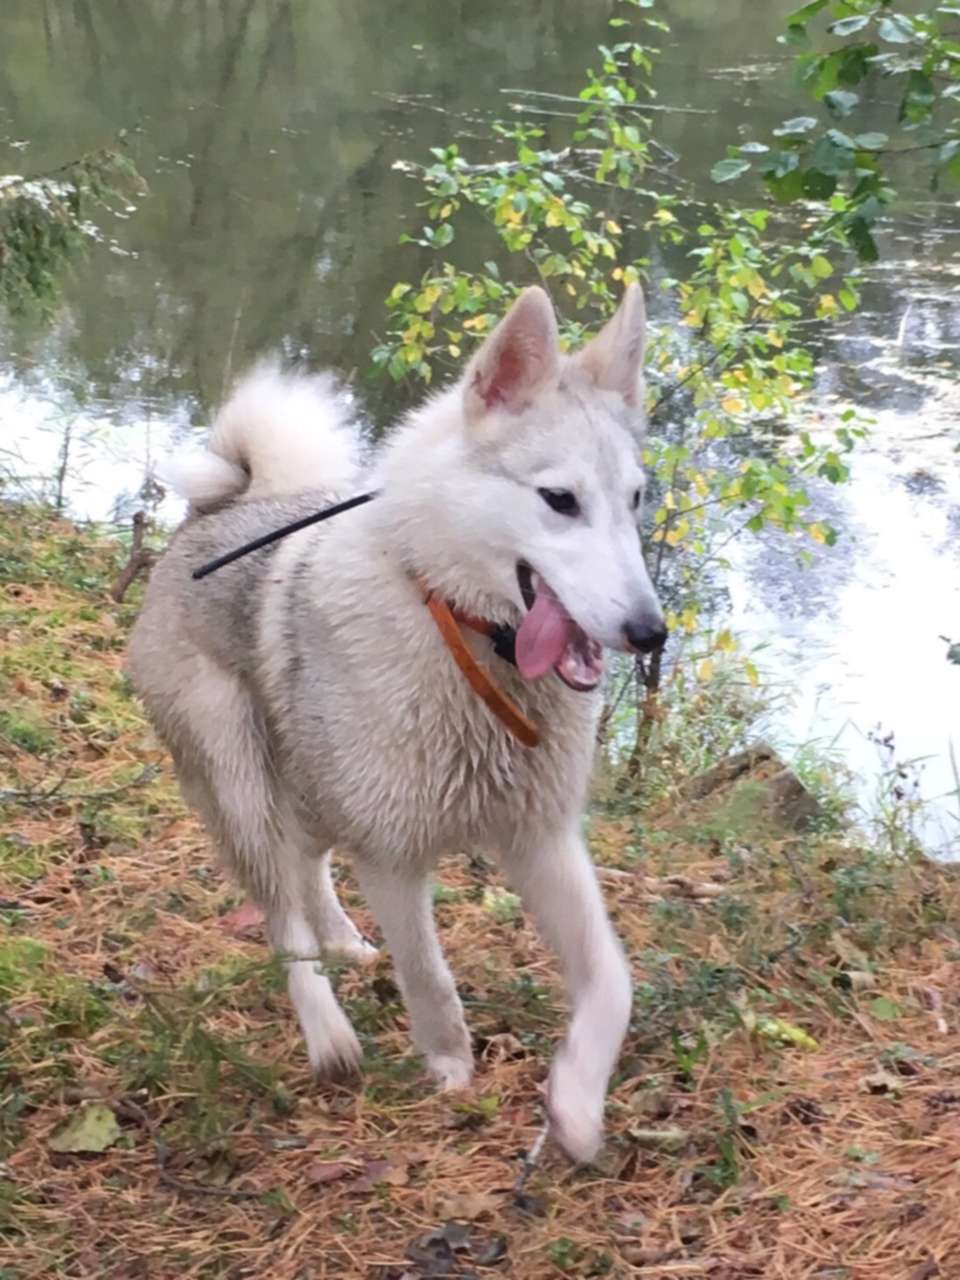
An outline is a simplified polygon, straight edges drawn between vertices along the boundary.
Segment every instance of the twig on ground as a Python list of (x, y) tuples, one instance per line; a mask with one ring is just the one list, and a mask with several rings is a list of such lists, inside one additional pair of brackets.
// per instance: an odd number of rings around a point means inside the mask
[(152, 566), (156, 557), (152, 550), (143, 547), (143, 541), (146, 529), (146, 514), (142, 509), (133, 515), (133, 537), (128, 561), (119, 574), (110, 590), (110, 596), (117, 603), (121, 603), (138, 576)]
[(75, 802), (101, 804), (123, 795), (129, 791), (149, 784), (159, 776), (160, 770), (157, 765), (147, 763), (136, 777), (129, 782), (113, 788), (91, 792), (62, 792), (61, 788), (69, 775), (65, 774), (53, 787), (45, 791), (29, 790), (0, 789), (0, 803), (11, 803), (32, 806), (56, 805)]
[(549, 1121), (547, 1121), (529, 1149), (524, 1155), (513, 1188), (513, 1196), (515, 1202), (523, 1197), (526, 1186), (535, 1170), (546, 1143), (550, 1130)]
[(265, 1192), (224, 1187), (216, 1187), (204, 1184), (183, 1181), (170, 1173), (166, 1166), (170, 1156), (170, 1149), (156, 1138), (154, 1144), (160, 1181), (166, 1186), (180, 1194), (223, 1198), (233, 1200), (260, 1200)]

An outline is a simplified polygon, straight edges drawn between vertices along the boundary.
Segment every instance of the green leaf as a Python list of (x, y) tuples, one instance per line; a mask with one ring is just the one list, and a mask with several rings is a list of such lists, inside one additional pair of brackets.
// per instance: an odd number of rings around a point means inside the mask
[(815, 277), (819, 280), (825, 279), (829, 277), (833, 274), (833, 267), (827, 258), (821, 255), (816, 255), (811, 262), (811, 268)]
[(721, 161), (714, 165), (711, 171), (711, 176), (714, 181), (720, 183), (733, 181), (751, 168), (751, 162), (738, 157), (733, 157)]
[(854, 143), (858, 149), (874, 151), (879, 150), (886, 146), (889, 141), (889, 136), (881, 132), (866, 132), (855, 136)]
[(855, 166), (855, 152), (851, 138), (848, 145), (838, 140), (845, 137), (836, 131), (831, 131), (818, 142), (813, 155), (813, 168), (825, 175), (835, 176), (849, 171)]
[(838, 295), (840, 301), (844, 309), (851, 312), (855, 310), (858, 304), (858, 297), (855, 291), (847, 286), (845, 286), (839, 290)]
[(786, 121), (779, 127), (773, 130), (773, 134), (778, 137), (793, 136), (808, 132), (817, 126), (817, 118), (806, 116), (800, 116)]
[(858, 94), (843, 90), (835, 90), (825, 94), (824, 101), (832, 115), (837, 118), (847, 117), (859, 103), (860, 99)]
[(925, 71), (913, 70), (908, 77), (907, 86), (898, 115), (898, 123), (908, 119), (911, 123), (921, 123), (930, 117), (932, 106), (936, 100), (936, 92), (930, 76)]
[(830, 0), (812, 0), (787, 15), (787, 20), (790, 25), (803, 25), (826, 7)]
[(824, 173), (816, 169), (809, 169), (804, 174), (804, 194), (813, 199), (821, 200), (828, 199), (836, 191), (837, 181), (835, 176)]
[(913, 20), (904, 14), (893, 14), (882, 19), (878, 28), (881, 39), (891, 43), (910, 43), (915, 37), (917, 33)]
[(800, 199), (805, 193), (805, 174), (798, 168), (790, 171), (781, 176), (771, 175), (766, 178), (767, 183), (772, 193), (780, 202), (787, 203)]
[(871, 1015), (879, 1020), (890, 1021), (899, 1019), (902, 1015), (902, 1011), (899, 1005), (893, 1000), (885, 996), (880, 996), (871, 1001), (870, 1008)]
[(764, 174), (776, 178), (781, 178), (797, 169), (799, 165), (799, 154), (794, 150), (776, 152), (765, 162), (763, 170)]
[(840, 37), (844, 37), (855, 33), (866, 27), (870, 20), (869, 15), (859, 15), (842, 19), (830, 25), (828, 29), (831, 34)]
[(857, 216), (852, 219), (847, 227), (848, 238), (862, 260), (869, 262), (876, 262), (879, 257), (879, 252), (875, 241), (870, 232), (868, 222), (863, 217)]
[(92, 1103), (78, 1109), (49, 1139), (48, 1144), (53, 1151), (63, 1153), (96, 1153), (103, 1152), (115, 1143), (121, 1135), (120, 1127), (111, 1108), (101, 1103)]

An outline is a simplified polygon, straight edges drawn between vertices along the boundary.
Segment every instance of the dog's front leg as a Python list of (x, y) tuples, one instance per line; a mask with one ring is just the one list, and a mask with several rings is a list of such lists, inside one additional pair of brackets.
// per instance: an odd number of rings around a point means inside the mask
[(601, 1142), (605, 1093), (629, 1020), (631, 1004), (631, 977), (623, 952), (609, 922), (591, 860), (578, 831), (573, 827), (558, 838), (532, 845), (523, 841), (509, 851), (504, 860), (505, 870), (546, 942), (556, 951), (562, 963), (572, 1005), (572, 1015), (566, 1037), (551, 1070), (548, 1089), (548, 1111), (553, 1135), (573, 1160), (588, 1161), (595, 1155)]
[(385, 867), (379, 863), (358, 857), (354, 866), (365, 898), (381, 929), (395, 966), (398, 982), (411, 1018), (414, 1041), (425, 1057), (431, 1074), (444, 1089), (457, 1089), (469, 1084), (473, 1069), (472, 1048), (455, 984), (441, 950), (434, 924), (430, 883), (427, 874), (408, 866)]

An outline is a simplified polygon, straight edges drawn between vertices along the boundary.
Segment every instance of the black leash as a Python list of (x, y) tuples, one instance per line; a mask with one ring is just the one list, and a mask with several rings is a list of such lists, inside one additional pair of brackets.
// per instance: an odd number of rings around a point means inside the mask
[(371, 501), (378, 495), (378, 491), (370, 491), (301, 518), (242, 546), (211, 561), (192, 572), (192, 579), (199, 580), (246, 555), (270, 545), (284, 537)]
[[(270, 545), (286, 536), (367, 503), (378, 496), (379, 491), (370, 491), (306, 516), (279, 528), (213, 560), (193, 571), (191, 576), (193, 580), (199, 580), (246, 555)], [(490, 630), (490, 637), (495, 655), (516, 667), (515, 640), (515, 629), (507, 625), (498, 625)]]

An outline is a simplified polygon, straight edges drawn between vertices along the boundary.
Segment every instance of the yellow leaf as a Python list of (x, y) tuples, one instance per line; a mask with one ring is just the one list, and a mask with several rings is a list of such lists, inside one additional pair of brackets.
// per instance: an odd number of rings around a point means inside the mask
[(741, 397), (734, 395), (729, 395), (722, 400), (721, 404), (723, 409), (729, 413), (738, 413), (743, 411), (746, 407), (745, 403)]
[(820, 545), (825, 545), (826, 541), (826, 536), (822, 526), (818, 524), (814, 524), (809, 527), (808, 531), (812, 539)]
[(782, 1019), (768, 1016), (760, 1016), (757, 1020), (757, 1031), (762, 1037), (783, 1044), (790, 1045), (809, 1051), (816, 1050), (819, 1046), (817, 1040), (803, 1029)]
[(715, 646), (719, 651), (724, 652), (733, 651), (736, 647), (736, 642), (730, 630), (724, 629), (718, 633), (715, 642)]
[(448, 352), (452, 357), (457, 358), (461, 355), (461, 348), (452, 342), (448, 347)]
[(748, 660), (744, 660), (744, 669), (752, 687), (757, 687), (759, 684), (759, 673), (754, 663)]
[(694, 476), (694, 487), (697, 493), (701, 497), (706, 497), (709, 491), (707, 483), (702, 474), (698, 473)]
[(611, 278), (618, 281), (622, 279), (624, 274), (623, 268), (618, 266), (613, 270), (611, 274)]
[(453, 208), (452, 204), (448, 202), (440, 209), (440, 217), (444, 219), (448, 218)]
[(690, 327), (699, 327), (702, 322), (702, 314), (695, 310), (691, 310), (684, 318), (684, 324)]
[(782, 336), (774, 330), (769, 330), (767, 334), (767, 340), (775, 349), (782, 349), (784, 342)]
[(672, 491), (668, 491), (665, 495), (663, 501), (663, 505), (669, 510), (674, 510), (676, 507), (676, 502)]
[(820, 295), (819, 302), (819, 313), (823, 315), (827, 315), (835, 313), (838, 309), (838, 305), (834, 296), (829, 294)]
[(688, 634), (692, 634), (696, 631), (698, 623), (698, 612), (695, 607), (689, 606), (682, 612), (681, 621), (684, 629)]
[(712, 680), (714, 673), (714, 665), (711, 659), (705, 659), (699, 663), (697, 670), (697, 678), (702, 683), (707, 683)]
[(757, 301), (764, 296), (767, 290), (765, 282), (758, 276), (749, 281), (747, 288), (751, 296)]
[(607, 219), (605, 226), (608, 232), (613, 235), (622, 235), (622, 229), (616, 222), (611, 219)]

